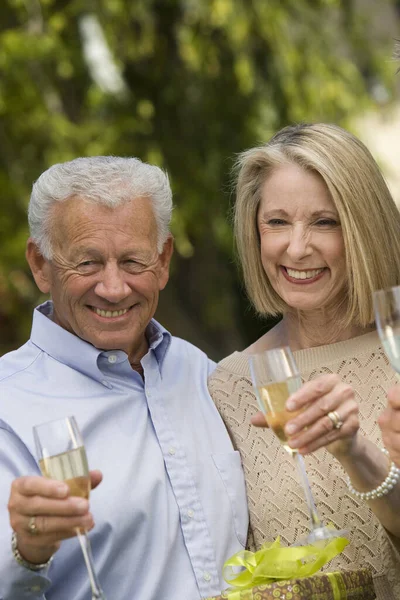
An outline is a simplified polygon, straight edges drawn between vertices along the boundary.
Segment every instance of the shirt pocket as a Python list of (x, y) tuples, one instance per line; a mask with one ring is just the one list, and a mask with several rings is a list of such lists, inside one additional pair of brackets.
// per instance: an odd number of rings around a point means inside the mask
[(220, 453), (212, 454), (212, 458), (221, 478), (227, 492), (231, 506), (235, 531), (238, 540), (243, 547), (245, 547), (247, 538), (249, 519), (245, 482), (240, 455), (238, 451), (234, 451), (227, 453)]

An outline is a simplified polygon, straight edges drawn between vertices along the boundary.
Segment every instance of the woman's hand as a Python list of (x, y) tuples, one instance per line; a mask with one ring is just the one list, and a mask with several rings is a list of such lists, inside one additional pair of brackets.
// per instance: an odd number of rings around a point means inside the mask
[(388, 395), (388, 403), (387, 407), (378, 419), (378, 423), (382, 432), (382, 438), (384, 445), (389, 452), (390, 458), (396, 465), (400, 467), (400, 386), (398, 385), (389, 390)]
[[(290, 447), (305, 455), (322, 447), (326, 447), (328, 451), (336, 457), (349, 453), (354, 442), (359, 428), (358, 407), (352, 387), (342, 382), (336, 374), (321, 376), (304, 384), (300, 389), (290, 396), (286, 404), (287, 410), (291, 412), (302, 411), (285, 425), (285, 432), (288, 437)], [(252, 418), (252, 423), (257, 426), (265, 426), (266, 422), (262, 420), (261, 412)], [(328, 413), (335, 413), (331, 419)], [(335, 416), (339, 426), (335, 426)]]
[[(289, 446), (296, 449), (303, 454), (310, 453), (324, 446), (337, 459), (348, 476), (354, 488), (360, 492), (366, 492), (376, 489), (387, 477), (391, 462), (374, 443), (358, 433), (359, 427), (358, 408), (352, 388), (342, 382), (337, 375), (324, 375), (306, 383), (287, 400), (286, 406), (289, 411), (297, 411), (286, 425), (285, 430), (289, 438)], [(384, 440), (393, 460), (400, 457), (400, 386), (391, 389), (388, 395), (389, 405), (379, 420), (383, 433)], [(372, 510), (383, 526), (390, 532), (400, 538), (400, 483), (390, 493), (368, 501)], [(260, 411), (250, 421), (257, 426), (267, 426), (264, 415)], [(332, 420), (327, 414), (335, 412), (343, 424), (338, 428), (334, 427), (335, 415)]]

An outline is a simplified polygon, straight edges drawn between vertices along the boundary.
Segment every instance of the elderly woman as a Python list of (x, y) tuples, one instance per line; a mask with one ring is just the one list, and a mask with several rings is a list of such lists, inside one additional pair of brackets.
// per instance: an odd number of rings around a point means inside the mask
[[(252, 535), (256, 547), (279, 536), (289, 546), (309, 531), (308, 513), (303, 494), (297, 479), (294, 462), (271, 430), (255, 427), (249, 422), (266, 425), (258, 413), (247, 362), (250, 354), (285, 345), (291, 346), (305, 384), (287, 402), (288, 411), (304, 409), (287, 423), (285, 430), (291, 445), (305, 455), (308, 472), (322, 519), (349, 532), (350, 544), (329, 566), (329, 570), (367, 568), (373, 571), (377, 599), (394, 600), (400, 598), (400, 481), (389, 481), (390, 461), (383, 451), (377, 417), (385, 406), (387, 389), (395, 383), (395, 375), (381, 347), (374, 325), (371, 293), (376, 289), (400, 284), (400, 216), (374, 160), (363, 144), (351, 134), (334, 125), (315, 124), (288, 127), (276, 134), (266, 145), (244, 152), (239, 158), (235, 220), (235, 234), (247, 292), (256, 310), (262, 315), (283, 315), (279, 323), (243, 352), (236, 352), (222, 361), (210, 379), (210, 391), (241, 454), (246, 476)], [(385, 481), (382, 496), (375, 491)]]

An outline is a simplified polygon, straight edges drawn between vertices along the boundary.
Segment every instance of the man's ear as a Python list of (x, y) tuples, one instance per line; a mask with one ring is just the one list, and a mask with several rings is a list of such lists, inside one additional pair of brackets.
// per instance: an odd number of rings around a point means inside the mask
[(36, 243), (30, 237), (27, 242), (26, 251), (26, 258), (37, 286), (42, 293), (49, 294), (51, 287), (51, 280), (50, 265), (47, 259), (43, 257)]
[(160, 264), (161, 268), (159, 282), (159, 288), (160, 290), (164, 289), (168, 281), (169, 277), (169, 268), (171, 259), (173, 252), (173, 236), (170, 234), (164, 244), (163, 249), (159, 257)]

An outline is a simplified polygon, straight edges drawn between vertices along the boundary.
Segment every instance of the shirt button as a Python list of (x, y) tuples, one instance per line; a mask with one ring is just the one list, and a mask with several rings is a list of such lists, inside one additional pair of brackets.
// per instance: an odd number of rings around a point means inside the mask
[(112, 364), (113, 364), (117, 362), (117, 356), (113, 354), (112, 354), (108, 356), (108, 362)]
[(190, 508), (187, 512), (187, 516), (190, 518), (193, 518), (194, 514), (194, 511), (191, 509)]
[(205, 571), (203, 574), (203, 579), (207, 582), (209, 582), (211, 580), (211, 576), (209, 572)]
[(175, 455), (176, 451), (174, 447), (170, 447), (168, 452), (169, 452), (170, 455)]

